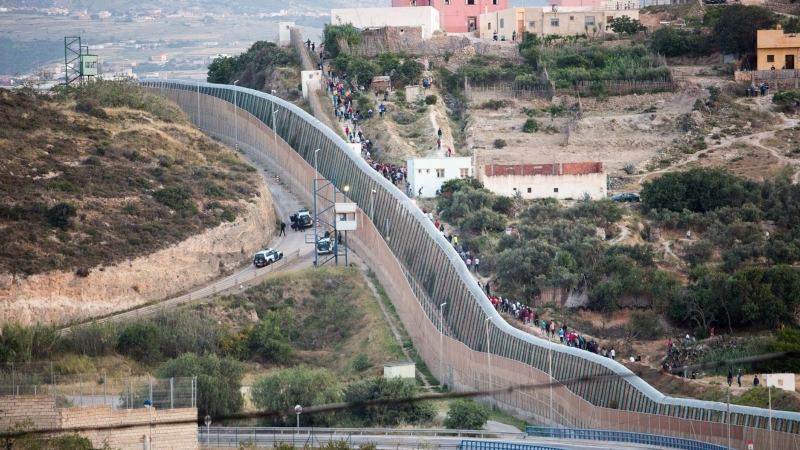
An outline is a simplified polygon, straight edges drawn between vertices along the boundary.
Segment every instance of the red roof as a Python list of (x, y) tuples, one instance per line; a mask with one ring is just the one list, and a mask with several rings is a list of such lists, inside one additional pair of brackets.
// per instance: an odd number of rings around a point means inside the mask
[(544, 164), (504, 165), (484, 165), (485, 176), (501, 176), (514, 175), (518, 176), (545, 175), (577, 175), (603, 173), (603, 162), (586, 162), (584, 163), (566, 163)]

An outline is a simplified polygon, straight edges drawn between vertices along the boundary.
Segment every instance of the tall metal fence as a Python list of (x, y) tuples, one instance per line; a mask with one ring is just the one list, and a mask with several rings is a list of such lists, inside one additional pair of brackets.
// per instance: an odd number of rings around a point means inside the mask
[[(374, 271), (388, 293), (419, 354), (429, 367), (438, 368), (441, 362), (446, 371), (436, 374), (457, 390), (486, 389), (574, 380), (551, 388), (526, 388), (495, 395), (488, 401), (522, 417), (556, 426), (642, 432), (706, 441), (718, 444), (724, 443), (726, 426), (730, 422), (733, 442), (740, 447), (750, 440), (766, 442), (771, 433), (778, 448), (800, 448), (800, 413), (772, 411), (756, 408), (731, 405), (729, 414), (724, 403), (666, 397), (619, 363), (581, 350), (554, 344), (512, 327), (499, 316), (451, 246), (411, 200), (349, 149), (348, 145), (329, 128), (294, 105), (267, 94), (238, 87), (155, 79), (141, 84), (176, 101), (200, 129), (231, 145), (238, 142), (240, 151), (247, 153), (256, 163), (275, 168), (290, 191), (307, 205), (312, 202), (312, 183), (317, 174), (333, 180), (338, 188), (349, 185), (349, 198), (363, 208), (356, 213), (359, 229), (350, 235), (351, 246)], [(438, 317), (428, 315), (436, 309), (423, 306), (422, 301), (438, 305), (447, 302), (443, 320), (449, 336), (442, 336)], [(428, 295), (422, 300), (413, 291), (423, 289)]]
[[(55, 365), (50, 363), (50, 371), (41, 370), (31, 371), (24, 370), (30, 367), (9, 365), (0, 371), (0, 396), (18, 396), (45, 395), (55, 397), (56, 408), (65, 408), (108, 404), (113, 409), (136, 409), (145, 407), (146, 401), (158, 409), (196, 408), (197, 399), (197, 382), (195, 377), (167, 378), (154, 378), (147, 376), (115, 377), (107, 377), (105, 373), (90, 373), (65, 375), (56, 373)], [(40, 370), (45, 367), (35, 367)]]

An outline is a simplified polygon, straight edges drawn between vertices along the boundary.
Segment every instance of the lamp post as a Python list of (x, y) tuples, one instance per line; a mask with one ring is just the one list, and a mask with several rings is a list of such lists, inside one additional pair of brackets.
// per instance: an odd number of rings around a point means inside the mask
[(302, 412), (302, 406), (300, 405), (296, 405), (295, 408), (294, 408), (297, 420), (297, 428), (301, 427), (300, 426), (300, 415)]
[(552, 340), (549, 333), (548, 336), (548, 348), (549, 370), (549, 377), (551, 378), (549, 381), (549, 386), (550, 419), (551, 421), (550, 426), (553, 426), (553, 394), (552, 390), (553, 386), (552, 358)]
[(444, 380), (443, 365), (443, 309), (447, 304), (447, 302), (440, 304), (440, 356), (440, 388), (442, 384), (442, 380)]
[(314, 155), (314, 159), (315, 163), (314, 166), (316, 174), (315, 173), (315, 178), (318, 178), (318, 173), (319, 175), (318, 168), (318, 164), (317, 153), (322, 149), (316, 149)]
[[(490, 341), (489, 324), (490, 316), (485, 319), (486, 336), (487, 340), (487, 356), (489, 376), (489, 391), (493, 390), (492, 389), (492, 375), (491, 364)], [(490, 410), (493, 406), (493, 396), (490, 391)]]
[(314, 153), (314, 167), (315, 171), (313, 185), (314, 211), (314, 221), (313, 225), (314, 231), (314, 267), (318, 267), (319, 257), (319, 236), (317, 224), (316, 220), (317, 218), (317, 180), (319, 177), (319, 173), (317, 169), (318, 165), (317, 153), (322, 149), (316, 149)]
[(371, 192), (371, 198), (370, 215), (371, 220), (373, 223), (373, 225), (375, 221), (374, 218), (374, 199), (376, 192), (376, 191), (374, 188)]
[(769, 421), (768, 426), (770, 450), (773, 450), (773, 441), (772, 424), (771, 420), (772, 416), (771, 411), (771, 386), (768, 382), (768, 387), (769, 409)]
[[(276, 115), (278, 112), (278, 110), (274, 110), (272, 114), (273, 118), (273, 130), (274, 144), (275, 158), (276, 166), (278, 163), (278, 159), (277, 138), (277, 134)], [(276, 169), (277, 171), (277, 166)]]
[(200, 125), (200, 80), (198, 77), (197, 82), (197, 108), (196, 121), (196, 125), (199, 129)]
[[(237, 93), (236, 89), (234, 89), (234, 93), (235, 115), (234, 117), (235, 121), (235, 148), (238, 152), (238, 145), (239, 141), (238, 136), (238, 110)], [(235, 88), (240, 80), (235, 80), (233, 84)]]
[[(347, 230), (345, 230), (345, 264), (347, 267), (348, 263), (348, 252), (347, 243), (348, 245), (347, 236)], [(344, 203), (347, 203), (347, 196), (349, 192), (350, 187), (349, 185), (345, 185), (344, 187), (343, 185), (343, 191)]]
[(210, 446), (210, 429), (211, 419), (210, 415), (206, 415), (204, 419), (204, 422), (207, 427), (207, 446)]

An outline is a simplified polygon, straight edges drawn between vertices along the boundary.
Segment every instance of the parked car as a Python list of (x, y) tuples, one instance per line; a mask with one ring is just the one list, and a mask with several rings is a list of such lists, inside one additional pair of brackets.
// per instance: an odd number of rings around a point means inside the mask
[(640, 202), (641, 200), (639, 195), (635, 193), (622, 193), (611, 197), (611, 200), (615, 202)]
[(269, 248), (270, 249), (262, 250), (255, 254), (253, 261), (253, 263), (256, 268), (260, 268), (271, 264), (283, 258), (283, 253), (279, 251)]
[(301, 231), (312, 226), (313, 219), (309, 210), (301, 210), (296, 214), (290, 216), (291, 225), (292, 229)]

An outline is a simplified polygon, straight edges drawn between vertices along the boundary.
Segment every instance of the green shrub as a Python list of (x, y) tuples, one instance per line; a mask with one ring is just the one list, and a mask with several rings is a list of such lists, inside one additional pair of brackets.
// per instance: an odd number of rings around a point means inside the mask
[[(256, 380), (253, 384), (251, 390), (251, 397), (256, 408), (261, 411), (282, 411), (281, 415), (264, 418), (264, 423), (276, 426), (296, 426), (296, 416), (292, 411), (295, 405), (301, 405), (305, 407), (341, 402), (343, 397), (339, 382), (331, 372), (324, 368), (312, 369), (305, 366), (300, 366), (292, 368), (278, 370)], [(319, 413), (317, 414), (301, 414), (300, 419), (301, 426), (326, 426), (335, 424), (335, 413)]]
[(529, 118), (524, 123), (522, 128), (522, 132), (526, 133), (530, 133), (539, 132), (540, 130), (540, 123), (534, 119), (533, 118)]
[(493, 144), (494, 148), (499, 149), (505, 148), (507, 144), (505, 140), (501, 139), (496, 139)]
[(185, 215), (191, 215), (199, 213), (197, 207), (193, 200), (193, 194), (190, 188), (181, 184), (176, 184), (158, 190), (153, 193), (154, 199), (175, 211)]
[(108, 114), (106, 112), (101, 106), (99, 100), (88, 98), (83, 99), (79, 99), (76, 103), (75, 110), (79, 112), (87, 114), (94, 117), (104, 119), (108, 118)]
[(486, 109), (495, 110), (495, 111), (508, 106), (508, 102), (505, 100), (489, 100), (482, 103), (477, 107), (480, 109)]
[(641, 312), (637, 311), (631, 314), (630, 329), (629, 331), (631, 335), (635, 336), (635, 339), (644, 340), (656, 340), (661, 338), (664, 331), (659, 321), (658, 315), (652, 311)]
[(72, 203), (61, 202), (47, 210), (46, 215), (47, 220), (50, 225), (64, 230), (68, 229), (71, 223), (71, 219), (77, 215), (77, 209)]
[[(401, 424), (416, 425), (429, 421), (436, 416), (436, 409), (428, 402), (413, 402), (409, 403), (400, 403), (384, 404), (349, 410), (349, 416), (362, 427), (395, 427)], [(418, 388), (415, 382), (397, 378), (376, 377), (347, 385), (344, 391), (344, 402), (353, 403), (380, 400), (412, 398), (418, 396)]]
[(438, 98), (436, 95), (432, 94), (433, 95), (427, 95), (425, 98), (425, 104), (430, 105), (434, 105), (438, 102)]
[(360, 372), (366, 370), (369, 366), (368, 357), (366, 353), (361, 353), (355, 357), (352, 363), (352, 367), (355, 372)]
[(448, 415), (444, 422), (445, 427), (449, 429), (481, 430), (489, 418), (490, 413), (489, 409), (485, 406), (468, 399), (459, 399), (449, 403), (449, 408)]
[(152, 364), (161, 358), (160, 345), (161, 332), (157, 325), (150, 321), (139, 321), (128, 325), (120, 334), (117, 345), (118, 352), (146, 364)]
[(119, 324), (111, 322), (90, 322), (90, 323), (73, 327), (66, 338), (67, 348), (75, 352), (93, 357), (110, 355), (115, 351), (119, 338)]
[[(241, 391), (241, 383), (245, 373), (245, 365), (230, 358), (219, 358), (215, 355), (205, 356), (199, 356), (193, 353), (186, 353), (175, 359), (168, 361), (157, 370), (158, 378), (189, 377), (197, 376), (197, 399), (198, 417), (202, 418), (207, 414), (214, 416), (233, 414), (241, 411), (244, 403)], [(162, 405), (152, 405), (157, 408)], [(165, 404), (165, 408), (170, 406)]]

